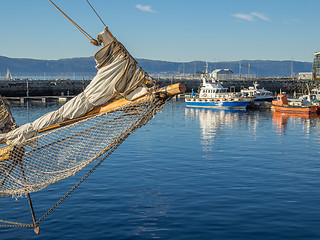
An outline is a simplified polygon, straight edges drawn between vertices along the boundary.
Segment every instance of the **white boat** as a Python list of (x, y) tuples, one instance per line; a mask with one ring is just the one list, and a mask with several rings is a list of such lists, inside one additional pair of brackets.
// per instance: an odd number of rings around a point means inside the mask
[(6, 78), (8, 80), (12, 80), (12, 76), (9, 69), (7, 69)]
[(272, 92), (267, 90), (263, 88), (262, 89), (258, 89), (259, 84), (256, 82), (254, 82), (253, 85), (248, 88), (245, 88), (241, 90), (241, 93), (246, 96), (255, 98), (254, 99), (254, 101), (267, 101), (271, 102), (275, 97)]
[(202, 85), (200, 89), (200, 93), (197, 95), (193, 94), (189, 97), (185, 98), (187, 108), (188, 107), (212, 108), (233, 109), (245, 109), (248, 105), (253, 99), (253, 97), (245, 97), (239, 92), (228, 92), (228, 89), (223, 87), (222, 84), (214, 80), (212, 73), (208, 73), (208, 66), (206, 66), (206, 71), (201, 75), (202, 81)]
[(320, 99), (320, 87), (316, 87), (318, 88), (313, 88), (311, 91), (311, 95), (314, 95), (319, 101)]

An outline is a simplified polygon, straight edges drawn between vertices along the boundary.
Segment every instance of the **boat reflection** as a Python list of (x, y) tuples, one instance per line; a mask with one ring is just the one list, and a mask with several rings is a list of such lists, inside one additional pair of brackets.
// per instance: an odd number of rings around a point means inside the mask
[(279, 133), (284, 133), (286, 132), (289, 121), (298, 122), (303, 122), (304, 129), (308, 131), (309, 131), (312, 124), (313, 120), (317, 119), (320, 117), (316, 113), (312, 114), (306, 113), (288, 113), (274, 112), (272, 117), (272, 121), (275, 126), (276, 126), (278, 134)]
[(199, 121), (200, 128), (201, 130), (203, 150), (207, 152), (213, 150), (213, 143), (223, 130), (233, 129), (233, 128), (245, 119), (240, 116), (246, 115), (247, 111), (245, 110), (209, 109), (193, 108), (185, 108), (185, 115)]

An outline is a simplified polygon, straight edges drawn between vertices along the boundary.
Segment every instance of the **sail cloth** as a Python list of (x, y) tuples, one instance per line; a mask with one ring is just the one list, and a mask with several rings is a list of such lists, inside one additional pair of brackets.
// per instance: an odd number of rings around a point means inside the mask
[(98, 41), (103, 43), (103, 47), (96, 53), (94, 57), (97, 64), (96, 67), (98, 71), (96, 75), (84, 91), (69, 101), (56, 111), (50, 112), (39, 118), (33, 122), (24, 125), (8, 133), (0, 134), (0, 142), (6, 140), (9, 145), (21, 144), (28, 139), (37, 136), (39, 131), (46, 128), (60, 123), (64, 121), (80, 117), (84, 115), (95, 107), (120, 97), (124, 97), (128, 100), (133, 100), (147, 93), (147, 89), (146, 85), (151, 82), (147, 75), (138, 65), (135, 60), (128, 52), (125, 48), (111, 33), (106, 27), (103, 32), (98, 35)]
[(3, 100), (1, 96), (0, 97), (0, 134), (9, 132), (14, 129), (18, 127), (13, 118), (9, 107), (5, 101)]

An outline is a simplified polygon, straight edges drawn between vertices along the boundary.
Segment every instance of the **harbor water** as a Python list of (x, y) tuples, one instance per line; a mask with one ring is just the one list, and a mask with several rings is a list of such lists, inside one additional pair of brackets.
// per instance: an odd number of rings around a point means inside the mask
[[(40, 223), (40, 236), (36, 236), (31, 228), (0, 228), (0, 240), (23, 239), (140, 239), (157, 239), (192, 240), (196, 239), (239, 240), (257, 239), (261, 240), (304, 239), (320, 239), (320, 137), (320, 117), (276, 114), (270, 111), (247, 111), (215, 110), (186, 108), (183, 100), (172, 100), (151, 121), (128, 137), (124, 143), (60, 205)], [(31, 194), (36, 216), (39, 220), (92, 166), (90, 166), (72, 177), (52, 185), (41, 191)], [(17, 222), (32, 223), (27, 198), (0, 198), (0, 219)], [(59, 108), (59, 103), (26, 103), (22, 105), (12, 105), (11, 110), (16, 121), (20, 125), (33, 120), (47, 112)]]

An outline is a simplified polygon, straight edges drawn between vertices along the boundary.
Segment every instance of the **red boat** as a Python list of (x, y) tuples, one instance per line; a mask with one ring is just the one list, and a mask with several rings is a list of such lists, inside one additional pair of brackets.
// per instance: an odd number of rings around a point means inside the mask
[(280, 94), (278, 94), (276, 100), (274, 100), (272, 101), (272, 105), (274, 109), (276, 112), (293, 113), (302, 113), (306, 114), (317, 113), (318, 109), (318, 106), (314, 105), (310, 105), (306, 106), (302, 105), (296, 106), (298, 105), (289, 105), (288, 102), (286, 95)]

